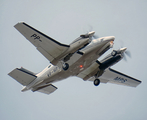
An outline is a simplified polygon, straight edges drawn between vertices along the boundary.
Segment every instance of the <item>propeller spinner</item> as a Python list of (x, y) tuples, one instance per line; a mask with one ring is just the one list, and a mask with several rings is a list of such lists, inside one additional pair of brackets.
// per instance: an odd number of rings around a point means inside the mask
[(118, 50), (113, 50), (112, 55), (121, 54), (122, 55), (124, 60), (127, 61), (126, 56), (130, 57), (131, 59), (131, 55), (130, 51), (127, 50), (127, 47), (124, 47)]

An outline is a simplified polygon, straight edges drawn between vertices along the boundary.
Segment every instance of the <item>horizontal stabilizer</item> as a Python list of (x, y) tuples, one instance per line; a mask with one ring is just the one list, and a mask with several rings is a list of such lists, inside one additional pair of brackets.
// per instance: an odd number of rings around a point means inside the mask
[(33, 92), (37, 91), (42, 93), (49, 94), (53, 92), (57, 89), (58, 89), (58, 88), (51, 84), (48, 85), (44, 86), (43, 86), (36, 89), (32, 89)]
[(8, 74), (10, 76), (20, 83), (21, 84), (25, 86), (27, 85), (36, 79), (37, 77), (34, 73), (23, 68), (19, 68), (21, 69), (17, 68), (15, 69)]

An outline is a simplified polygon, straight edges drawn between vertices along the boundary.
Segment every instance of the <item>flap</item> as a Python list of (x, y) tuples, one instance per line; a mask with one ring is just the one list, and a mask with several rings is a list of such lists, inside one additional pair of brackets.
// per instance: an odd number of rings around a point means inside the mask
[[(104, 79), (100, 78), (99, 79), (101, 83), (107, 83), (109, 80)], [(90, 78), (89, 81), (94, 81), (95, 79), (94, 75), (93, 77)]]
[(99, 64), (97, 61), (95, 62), (89, 67), (78, 74), (77, 77), (79, 77), (85, 80), (86, 80), (93, 76), (94, 73), (95, 75), (98, 70)]

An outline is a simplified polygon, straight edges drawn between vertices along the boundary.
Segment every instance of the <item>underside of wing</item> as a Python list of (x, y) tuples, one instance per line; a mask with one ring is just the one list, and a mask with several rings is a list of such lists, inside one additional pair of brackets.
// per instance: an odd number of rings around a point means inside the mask
[(77, 77), (79, 77), (83, 79), (84, 80), (94, 81), (96, 79), (96, 75), (99, 74), (98, 79), (99, 79), (101, 83), (112, 83), (122, 85), (133, 87), (137, 87), (141, 82), (141, 81), (129, 76), (117, 71), (113, 69), (109, 68), (103, 71), (102, 72), (99, 68), (100, 64), (99, 61), (94, 62), (91, 66), (90, 66), (86, 69), (78, 74)]
[[(119, 72), (110, 68), (106, 69), (102, 75), (102, 76), (99, 77), (100, 82), (105, 83), (110, 83), (122, 85), (133, 87), (137, 87), (141, 82), (141, 81), (129, 76)], [(94, 81), (95, 79), (94, 75), (93, 77), (90, 78), (89, 81)]]
[(27, 24), (23, 22), (16, 24), (14, 27), (27, 39), (36, 47), (38, 51), (40, 51), (52, 64), (53, 59), (54, 60), (63, 53), (69, 48), (69, 45), (62, 44), (48, 36), (35, 29)]
[[(93, 64), (83, 71), (78, 74), (77, 77), (79, 77), (83, 79), (84, 80), (94, 81), (95, 80), (95, 76), (99, 71), (99, 74), (103, 74), (103, 70), (102, 73), (99, 68), (100, 64), (98, 60), (97, 61), (93, 63)], [(109, 80), (104, 79), (100, 78), (100, 82), (103, 83), (107, 83)]]
[(79, 73), (77, 76), (78, 77), (82, 78), (83, 80), (87, 80), (88, 79), (95, 74), (96, 74), (96, 73), (98, 70), (99, 64), (96, 62), (93, 63), (93, 64), (86, 69)]
[(141, 82), (141, 81), (129, 76), (119, 72), (110, 68), (106, 69), (104, 73), (100, 78), (101, 79), (107, 80), (107, 81), (111, 83), (123, 85), (133, 87), (137, 87)]

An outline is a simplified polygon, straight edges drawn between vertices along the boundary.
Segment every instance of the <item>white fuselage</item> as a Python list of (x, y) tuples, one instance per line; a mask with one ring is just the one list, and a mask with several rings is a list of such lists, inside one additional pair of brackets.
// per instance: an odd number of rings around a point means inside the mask
[[(26, 85), (27, 90), (30, 89), (37, 87), (43, 86), (55, 82), (59, 81), (71, 76), (75, 76), (79, 73), (86, 69), (94, 62), (105, 52), (111, 47), (111, 41), (114, 41), (114, 37), (112, 36), (108, 37), (104, 37), (97, 39), (92, 40), (87, 46), (80, 50), (74, 53), (74, 54), (67, 62), (69, 65), (69, 69), (66, 71), (65, 72), (62, 68), (62, 61), (59, 61), (57, 65), (58, 66), (55, 66), (51, 64), (48, 66), (41, 72), (36, 75), (37, 77), (34, 81), (27, 86)], [(83, 55), (81, 55), (77, 52), (83, 53)]]

